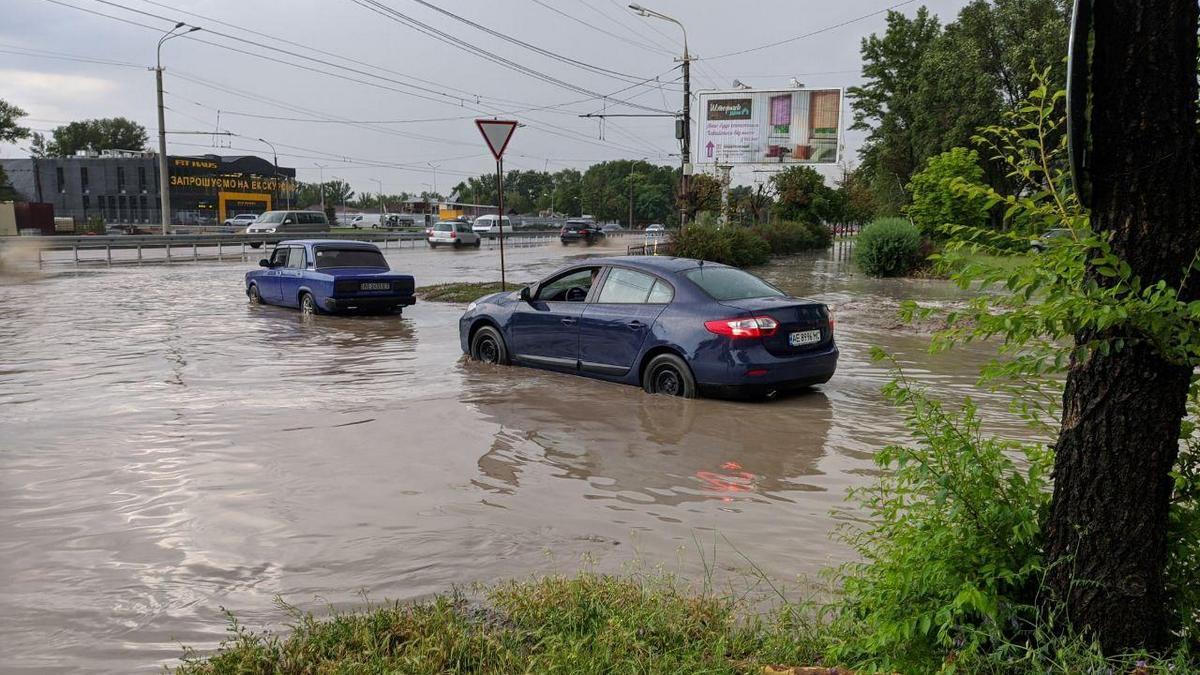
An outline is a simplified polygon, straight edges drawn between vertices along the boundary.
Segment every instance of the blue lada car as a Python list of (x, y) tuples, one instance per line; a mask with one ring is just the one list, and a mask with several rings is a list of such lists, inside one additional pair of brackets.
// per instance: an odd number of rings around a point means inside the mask
[(259, 261), (260, 269), (245, 274), (246, 293), (251, 302), (299, 308), (305, 314), (355, 312), (393, 312), (415, 304), (415, 282), (412, 276), (393, 272), (377, 246), (366, 242), (333, 240), (291, 240), (278, 243), (269, 258)]
[(640, 386), (650, 393), (687, 397), (700, 395), (755, 396), (826, 383), (835, 373), (839, 353), (834, 338), (834, 321), (827, 305), (790, 296), (755, 276), (737, 268), (691, 259), (653, 256), (600, 258), (577, 262), (520, 291), (492, 294), (471, 303), (459, 323), (461, 349), (473, 359), (498, 364), (519, 364)]

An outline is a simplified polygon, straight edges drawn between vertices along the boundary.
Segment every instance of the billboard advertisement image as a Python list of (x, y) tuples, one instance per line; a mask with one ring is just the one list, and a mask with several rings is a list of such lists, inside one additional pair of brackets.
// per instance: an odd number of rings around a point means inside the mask
[(842, 96), (841, 89), (791, 89), (787, 90), (738, 90), (703, 92), (698, 94), (700, 114), (698, 144), (695, 161), (699, 164), (835, 164), (839, 161)]

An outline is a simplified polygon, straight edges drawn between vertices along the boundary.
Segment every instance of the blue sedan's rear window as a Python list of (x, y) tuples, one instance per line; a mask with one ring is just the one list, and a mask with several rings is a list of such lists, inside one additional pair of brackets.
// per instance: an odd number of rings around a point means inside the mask
[(684, 273), (686, 277), (714, 299), (719, 301), (766, 297), (777, 297), (785, 294), (753, 275), (735, 268), (719, 266), (702, 266)]
[(315, 265), (316, 269), (342, 267), (368, 267), (385, 268), (389, 267), (382, 253), (375, 250), (355, 248), (317, 248)]

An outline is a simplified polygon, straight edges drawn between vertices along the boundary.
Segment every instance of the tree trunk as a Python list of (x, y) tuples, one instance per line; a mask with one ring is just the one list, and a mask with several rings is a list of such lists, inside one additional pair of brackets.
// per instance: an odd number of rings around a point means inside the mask
[[(1067, 378), (1062, 425), (1056, 448), (1054, 494), (1046, 530), (1049, 595), (1046, 607), (1064, 611), (1072, 626), (1097, 638), (1107, 653), (1164, 646), (1168, 638), (1164, 584), (1167, 515), (1171, 490), (1169, 473), (1175, 461), (1191, 368), (1166, 362), (1145, 343), (1103, 356), (1099, 354), (1073, 361)], [(1177, 288), (1200, 243), (1197, 208), (1197, 5), (1195, 0), (1096, 0), (1092, 120), (1094, 199), (1091, 224), (1100, 233), (1111, 233), (1114, 249), (1147, 285), (1162, 279)], [(1078, 335), (1077, 344), (1094, 336)]]

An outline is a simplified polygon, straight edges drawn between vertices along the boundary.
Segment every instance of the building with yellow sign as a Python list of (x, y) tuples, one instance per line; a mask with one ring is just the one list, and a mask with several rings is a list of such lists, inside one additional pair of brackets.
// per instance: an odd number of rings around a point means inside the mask
[[(160, 224), (157, 156), (152, 152), (100, 151), (65, 157), (6, 159), (0, 161), (18, 195), (25, 201), (53, 204), (56, 217), (72, 217), (78, 226), (99, 220), (107, 224), (151, 226)], [(206, 155), (202, 156), (169, 156), (168, 173), (172, 211), (170, 221), (173, 225), (214, 226), (239, 213), (260, 213), (267, 210), (294, 206), (295, 168), (275, 167), (272, 162), (253, 155), (224, 156)]]

